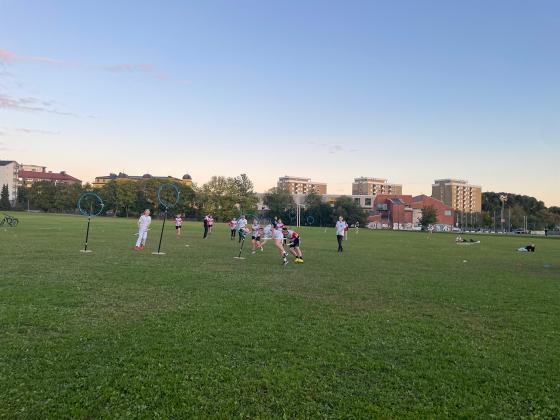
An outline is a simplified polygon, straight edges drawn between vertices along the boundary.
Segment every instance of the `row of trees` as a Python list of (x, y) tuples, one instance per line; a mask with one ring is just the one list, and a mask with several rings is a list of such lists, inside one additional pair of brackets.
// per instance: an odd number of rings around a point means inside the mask
[[(323, 202), (321, 196), (316, 194), (308, 194), (300, 211), (301, 223), (306, 225), (321, 226), (329, 226), (336, 222), (339, 216), (343, 216), (346, 221), (353, 224), (357, 222), (364, 226), (367, 218), (367, 214), (363, 210), (351, 197), (343, 196), (337, 198), (333, 204)], [(277, 215), (289, 223), (295, 223), (297, 208), (292, 196), (288, 191), (276, 188), (272, 190), (264, 196), (264, 203), (270, 210), (271, 214)]]
[[(152, 178), (139, 181), (123, 180), (111, 181), (102, 187), (94, 189), (88, 184), (83, 186), (79, 184), (56, 184), (49, 182), (36, 182), (31, 187), (19, 187), (16, 206), (20, 209), (28, 209), (49, 212), (76, 213), (78, 199), (83, 193), (93, 191), (101, 197), (105, 205), (103, 214), (113, 216), (135, 216), (147, 208), (158, 211), (159, 207), (157, 192), (160, 186), (164, 181)], [(180, 199), (172, 211), (185, 214), (189, 218), (199, 218), (206, 214), (212, 214), (217, 221), (226, 221), (245, 213), (250, 214), (265, 213), (271, 216), (276, 215), (289, 223), (295, 223), (297, 207), (291, 194), (283, 190), (274, 190), (264, 195), (264, 203), (270, 210), (257, 209), (258, 198), (253, 189), (253, 183), (245, 174), (235, 177), (215, 176), (200, 187), (179, 184)], [(367, 215), (350, 197), (340, 197), (332, 204), (324, 203), (319, 195), (309, 194), (301, 211), (301, 220), (303, 224), (322, 226), (331, 225), (341, 215), (351, 223), (359, 222), (364, 225)], [(1, 201), (9, 208), (9, 199)]]
[[(79, 184), (57, 184), (50, 182), (37, 182), (28, 187), (19, 187), (18, 192), (16, 207), (20, 209), (31, 209), (49, 212), (75, 213), (77, 209), (77, 202), (83, 193), (92, 191), (99, 195), (105, 204), (104, 211), (105, 215), (124, 216), (137, 215), (145, 209), (158, 210), (160, 207), (157, 194), (160, 186), (167, 181), (155, 179), (148, 179), (140, 181), (123, 180), (111, 181), (102, 187), (94, 189), (88, 184), (83, 186)], [(177, 184), (180, 193), (179, 200), (172, 210), (196, 218), (202, 214), (212, 213), (217, 220), (226, 220), (235, 216), (245, 209), (252, 209), (256, 206), (257, 198), (253, 190), (253, 185), (247, 175), (243, 174), (237, 177), (226, 177), (216, 176), (200, 188)]]
[(524, 227), (525, 219), (529, 229), (556, 229), (560, 224), (560, 207), (554, 206), (547, 208), (543, 202), (533, 197), (522, 195), (507, 193), (486, 192), (482, 194), (482, 225), (486, 227), (491, 228), (495, 226), (499, 228), (501, 224), (501, 219), (502, 203), (500, 200), (500, 195), (507, 195), (507, 200), (504, 207), (504, 218), (507, 229), (520, 229)]

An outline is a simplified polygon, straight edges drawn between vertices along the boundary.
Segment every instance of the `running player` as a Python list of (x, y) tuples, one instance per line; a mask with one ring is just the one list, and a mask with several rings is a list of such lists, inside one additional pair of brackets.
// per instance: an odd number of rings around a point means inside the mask
[(274, 241), (276, 247), (279, 252), (280, 255), (283, 260), (283, 265), (287, 265), (289, 263), (288, 262), (287, 258), (288, 254), (284, 249), (283, 244), (284, 242), (284, 238), (282, 229), (278, 228), (278, 224), (277, 223), (277, 228), (273, 228), (272, 231), (272, 237)]
[(300, 237), (298, 233), (285, 227), (284, 226), (283, 231), (284, 237), (288, 240), (289, 250), (295, 257), (294, 263), (304, 263), (302, 252), (300, 248)]
[(140, 217), (137, 222), (138, 228), (138, 237), (134, 250), (144, 250), (145, 245), (150, 224), (151, 224), (150, 210), (146, 209)]
[(251, 226), (252, 234), (252, 254), (255, 254), (257, 248), (260, 248), (262, 253), (263, 249), (263, 248), (261, 240), (261, 228), (259, 224), (257, 219), (254, 219), (252, 223), (252, 228)]
[(175, 220), (176, 235), (178, 239), (181, 235), (181, 233), (183, 221), (181, 214), (177, 214)]
[[(248, 224), (247, 220), (244, 215), (241, 215), (241, 216), (237, 221), (236, 229), (241, 236), (242, 232), (245, 232), (246, 225)], [(243, 236), (243, 239), (240, 235), (239, 240), (239, 244), (244, 238)]]

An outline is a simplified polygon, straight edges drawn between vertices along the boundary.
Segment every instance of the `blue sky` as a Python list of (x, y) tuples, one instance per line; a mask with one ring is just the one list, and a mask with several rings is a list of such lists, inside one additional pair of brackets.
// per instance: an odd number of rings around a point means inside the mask
[(382, 177), (404, 185), (404, 193), (430, 193), (435, 178), (465, 178), (487, 190), (517, 192), (536, 196), (550, 205), (560, 205), (560, 117), (560, 1), (292, 1), (274, 2), (252, 1), (97, 1), (93, 2), (0, 0), (0, 157), (66, 171), (88, 182), (95, 176), (122, 170), (131, 174), (181, 175), (188, 171), (199, 184), (215, 174), (233, 176), (245, 171), (260, 192), (274, 185), (279, 175), (306, 176), (329, 183), (329, 193), (350, 193), (352, 178), (359, 176)]

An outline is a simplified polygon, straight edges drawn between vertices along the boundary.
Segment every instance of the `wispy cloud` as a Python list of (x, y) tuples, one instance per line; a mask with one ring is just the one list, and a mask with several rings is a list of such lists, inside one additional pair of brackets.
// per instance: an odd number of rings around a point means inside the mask
[(33, 97), (21, 97), (17, 98), (0, 93), (0, 109), (33, 112), (43, 112), (68, 116), (76, 116), (75, 114), (67, 112), (60, 111), (54, 107), (52, 101), (46, 101)]
[(56, 65), (66, 64), (65, 61), (49, 57), (35, 56), (30, 56), (20, 55), (8, 50), (0, 48), (0, 60), (8, 63), (19, 62), (35, 62)]
[(165, 81), (169, 79), (168, 75), (158, 69), (154, 66), (150, 64), (141, 64), (119, 63), (121, 64), (116, 64), (104, 66), (101, 68), (107, 71), (117, 73), (143, 73), (148, 74), (153, 76), (159, 80)]
[(313, 141), (309, 141), (306, 143), (315, 147), (327, 150), (329, 154), (335, 154), (347, 152), (352, 153), (358, 152), (360, 150), (353, 148), (347, 148), (339, 144), (318, 143)]
[(59, 135), (60, 133), (61, 132), (53, 131), (36, 129), (22, 128), (18, 128), (14, 130), (17, 132), (28, 134), (35, 134), (54, 135)]
[[(90, 65), (82, 63), (82, 67), (91, 67), (114, 73), (142, 73), (153, 77), (162, 81), (167, 81), (171, 80), (167, 73), (166, 73), (152, 64), (142, 63), (138, 64), (134, 63), (122, 63), (103, 65)], [(68, 61), (50, 57), (40, 56), (33, 56), (21, 55), (9, 50), (0, 48), (0, 64), (3, 63), (5, 65), (20, 62), (31, 62), (52, 65), (69, 65), (80, 66), (80, 64), (72, 63)], [(182, 84), (186, 84), (185, 81), (178, 81)]]

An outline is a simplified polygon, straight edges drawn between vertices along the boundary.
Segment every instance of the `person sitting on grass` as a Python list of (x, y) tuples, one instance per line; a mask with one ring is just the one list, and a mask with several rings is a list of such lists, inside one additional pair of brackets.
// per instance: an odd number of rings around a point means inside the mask
[(463, 238), (459, 235), (456, 239), (456, 243), (480, 243), (480, 241), (472, 239), (473, 238), (469, 239), (468, 240)]
[(517, 251), (520, 252), (535, 252), (536, 247), (535, 247), (534, 243), (527, 245), (518, 249)]

